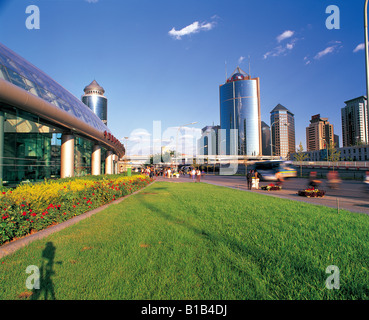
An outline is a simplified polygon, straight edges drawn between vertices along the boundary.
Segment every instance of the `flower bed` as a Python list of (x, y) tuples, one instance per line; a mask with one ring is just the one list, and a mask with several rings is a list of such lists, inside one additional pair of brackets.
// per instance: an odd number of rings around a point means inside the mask
[(91, 176), (80, 178), (70, 178), (51, 181), (36, 184), (24, 185), (19, 186), (15, 189), (6, 191), (2, 190), (0, 194), (0, 245), (15, 238), (21, 237), (36, 231), (42, 230), (51, 225), (54, 225), (113, 201), (119, 198), (135, 192), (150, 183), (154, 179), (141, 175), (130, 177), (118, 175), (112, 175), (110, 176)]
[(298, 194), (299, 196), (312, 197), (324, 197), (326, 191), (317, 189), (311, 188), (310, 189), (300, 190), (299, 189)]
[(282, 189), (282, 187), (277, 185), (271, 184), (264, 186), (261, 187), (261, 190), (271, 191), (280, 190)]

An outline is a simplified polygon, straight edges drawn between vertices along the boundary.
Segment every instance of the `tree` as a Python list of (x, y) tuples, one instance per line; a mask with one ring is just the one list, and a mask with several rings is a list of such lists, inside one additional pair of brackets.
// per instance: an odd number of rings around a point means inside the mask
[[(328, 154), (327, 157), (328, 161), (332, 162), (336, 162), (340, 160), (340, 157), (341, 151), (337, 151), (336, 147), (336, 143), (332, 142), (331, 141), (329, 145), (327, 150)], [(333, 165), (333, 169), (334, 171), (334, 167)]]
[(308, 158), (308, 155), (304, 152), (303, 147), (301, 142), (300, 142), (299, 146), (294, 155), (295, 160), (299, 162), (300, 162), (300, 176), (302, 176), (302, 164), (301, 162)]

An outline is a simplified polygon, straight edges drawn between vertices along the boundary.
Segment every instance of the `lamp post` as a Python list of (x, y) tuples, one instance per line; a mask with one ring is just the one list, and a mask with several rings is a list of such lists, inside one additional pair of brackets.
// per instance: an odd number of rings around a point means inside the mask
[(177, 131), (176, 140), (176, 157), (175, 155), (176, 161), (177, 166), (178, 164), (178, 160), (177, 156), (178, 152), (178, 134), (181, 128), (185, 126), (196, 124), (198, 122), (192, 122), (187, 124), (186, 124), (179, 126), (179, 127)]
[(368, 0), (365, 0), (364, 11), (364, 20), (365, 38), (365, 54), (366, 72), (366, 84), (367, 102), (368, 104), (369, 88), (369, 61), (368, 42), (368, 23), (367, 14), (368, 4)]
[[(127, 171), (127, 161), (128, 163), (127, 156), (127, 150), (128, 150), (127, 146), (127, 142), (129, 138), (130, 137), (123, 137), (123, 146), (124, 144), (125, 149), (125, 153), (123, 157), (123, 170)], [(125, 144), (124, 142), (125, 140), (126, 142)]]

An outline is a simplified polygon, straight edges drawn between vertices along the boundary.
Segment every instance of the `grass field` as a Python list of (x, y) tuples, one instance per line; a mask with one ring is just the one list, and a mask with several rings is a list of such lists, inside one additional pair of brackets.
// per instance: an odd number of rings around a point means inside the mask
[[(0, 299), (210, 299), (367, 299), (369, 295), (369, 216), (332, 209), (207, 184), (158, 182), (135, 195), (77, 224), (36, 242), (0, 260)], [(41, 288), (33, 291), (26, 288), (26, 268), (30, 265), (38, 266), (41, 274)], [(328, 290), (325, 283), (328, 276), (325, 269), (332, 264), (339, 268), (340, 289)]]

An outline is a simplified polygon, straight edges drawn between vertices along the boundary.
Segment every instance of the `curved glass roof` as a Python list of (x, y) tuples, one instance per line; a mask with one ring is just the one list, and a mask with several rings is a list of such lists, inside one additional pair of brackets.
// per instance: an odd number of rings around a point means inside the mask
[(36, 67), (0, 43), (0, 78), (12, 83), (36, 96), (41, 98), (65, 111), (88, 124), (97, 130), (110, 132), (106, 125), (81, 101), (68, 91)]

